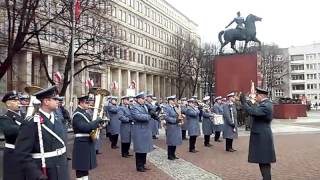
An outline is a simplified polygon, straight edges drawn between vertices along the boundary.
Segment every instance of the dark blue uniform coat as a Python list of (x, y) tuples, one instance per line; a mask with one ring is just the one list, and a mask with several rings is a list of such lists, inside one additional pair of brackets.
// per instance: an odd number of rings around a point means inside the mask
[[(20, 124), (24, 122), (23, 118), (24, 118), (22, 114), (21, 115), (12, 111), (8, 110), (5, 115), (1, 116), (0, 117), (0, 128), (4, 135), (6, 143), (12, 144), (14, 145), (19, 132)], [(3, 179), (5, 180), (20, 179), (24, 179), (25, 177), (19, 162), (16, 156), (15, 151), (14, 149), (6, 148), (4, 148), (3, 161)]]
[[(38, 134), (37, 122), (35, 122), (33, 118), (30, 118), (29, 121), (25, 122), (21, 125), (19, 134), (16, 141), (15, 148), (17, 157), (24, 172), (28, 178), (28, 180), (36, 180), (40, 177), (41, 173), (41, 159), (32, 159), (32, 153), (40, 153), (39, 137)], [(48, 179), (51, 180), (68, 180), (69, 178), (68, 165), (66, 153), (59, 156), (48, 158), (46, 158), (46, 163)], [(63, 140), (65, 145), (66, 145), (67, 134), (64, 125), (60, 119), (55, 116), (54, 124), (43, 114), (40, 111), (39, 115), (43, 118), (43, 124), (53, 131), (58, 137)], [(44, 152), (51, 152), (64, 147), (64, 145), (56, 138), (43, 128), (42, 128), (42, 138), (43, 140)]]
[[(78, 170), (87, 171), (93, 169), (97, 166), (96, 157), (95, 143), (92, 141), (90, 137), (75, 137), (72, 158), (72, 165), (73, 169)], [(98, 127), (98, 121), (91, 121), (91, 116), (84, 110), (78, 107), (75, 111), (73, 117), (73, 129), (75, 134), (81, 133), (84, 134), (90, 134), (90, 132)], [(80, 113), (82, 114), (77, 114)], [(83, 117), (85, 116), (86, 118)]]
[(267, 99), (263, 101), (257, 106), (250, 106), (246, 103), (243, 104), (244, 109), (251, 115), (253, 120), (252, 123), (251, 134), (250, 132), (249, 152), (248, 161), (252, 163), (269, 163), (276, 162), (276, 158), (273, 140), (273, 136), (271, 128), (272, 114), (272, 102)]

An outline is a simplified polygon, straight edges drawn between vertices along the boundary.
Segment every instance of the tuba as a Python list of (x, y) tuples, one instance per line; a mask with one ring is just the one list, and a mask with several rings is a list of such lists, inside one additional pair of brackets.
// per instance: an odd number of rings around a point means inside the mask
[[(98, 117), (102, 119), (104, 121), (103, 125), (105, 125), (109, 120), (105, 114), (104, 111), (103, 107), (105, 100), (106, 96), (107, 96), (111, 93), (105, 89), (99, 88), (96, 91), (95, 99), (95, 103), (93, 112), (93, 116), (92, 120), (96, 120)], [(99, 137), (100, 132), (100, 128), (96, 128), (98, 129), (93, 130), (90, 134), (91, 139), (93, 140), (97, 140)]]
[(32, 95), (39, 91), (43, 89), (42, 88), (37, 86), (28, 86), (26, 87), (25, 88), (25, 92), (27, 92), (28, 93), (30, 97), (30, 101), (28, 106), (27, 109), (26, 116), (24, 117), (30, 117), (34, 114), (35, 110), (34, 103), (35, 102), (37, 101), (36, 97)]

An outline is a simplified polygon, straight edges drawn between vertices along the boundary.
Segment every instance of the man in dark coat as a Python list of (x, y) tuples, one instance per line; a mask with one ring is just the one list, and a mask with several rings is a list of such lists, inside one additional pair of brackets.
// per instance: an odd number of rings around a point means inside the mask
[(237, 150), (233, 149), (233, 139), (237, 138), (238, 137), (237, 118), (237, 113), (235, 103), (234, 105), (235, 99), (235, 93), (231, 93), (227, 95), (228, 99), (228, 101), (223, 107), (223, 117), (224, 121), (223, 132), (223, 138), (227, 139), (226, 140), (226, 151), (229, 152), (233, 152)]
[(73, 128), (75, 135), (72, 160), (72, 168), (76, 170), (76, 176), (78, 180), (88, 180), (89, 170), (93, 169), (97, 167), (96, 157), (95, 144), (90, 137), (90, 133), (95, 129), (100, 127), (101, 120), (100, 119), (92, 121), (92, 116), (87, 113), (86, 110), (89, 109), (89, 99), (88, 101), (89, 96), (86, 95), (78, 97), (79, 104), (73, 115)]
[[(215, 103), (213, 107), (213, 109), (214, 113), (219, 115), (223, 115), (223, 107), (222, 98), (223, 97), (219, 96), (217, 97), (216, 97), (214, 101), (215, 101)], [(222, 133), (224, 124), (214, 124), (213, 127), (215, 134), (214, 140), (217, 142), (223, 142), (220, 139), (221, 131)]]
[(0, 129), (3, 133), (5, 138), (5, 145), (3, 157), (3, 179), (6, 180), (21, 179), (23, 180), (25, 177), (15, 153), (15, 142), (18, 135), (20, 126), (24, 120), (24, 116), (19, 109), (19, 100), (18, 95), (16, 91), (10, 91), (5, 94), (1, 102), (6, 103), (7, 111), (4, 115), (0, 116)]
[(199, 116), (199, 111), (195, 106), (194, 101), (195, 103), (195, 99), (189, 99), (188, 102), (188, 106), (185, 111), (186, 118), (188, 123), (187, 128), (188, 126), (188, 135), (190, 136), (189, 143), (189, 152), (196, 153), (195, 147), (197, 136), (200, 136), (201, 132), (200, 134)]
[(147, 153), (153, 151), (152, 132), (149, 125), (150, 121), (152, 121), (151, 116), (149, 115), (147, 107), (145, 105), (145, 97), (143, 92), (136, 95), (136, 100), (137, 102), (130, 110), (134, 123), (132, 130), (133, 144), (136, 160), (136, 168), (138, 172), (144, 172), (150, 169), (145, 166)]
[(69, 178), (68, 165), (66, 153), (66, 143), (67, 135), (63, 124), (60, 119), (57, 118), (54, 113), (58, 105), (57, 87), (53, 86), (37, 92), (33, 95), (41, 102), (40, 109), (36, 111), (34, 115), (29, 118), (27, 122), (22, 123), (15, 145), (16, 155), (24, 172), (29, 179), (34, 180), (42, 179), (57, 180), (68, 180)]
[(131, 107), (130, 106), (129, 98), (128, 96), (124, 96), (121, 98), (122, 102), (120, 107), (119, 105), (119, 119), (121, 122), (120, 128), (121, 146), (121, 153), (122, 157), (129, 158), (127, 157), (133, 156), (129, 154), (129, 151), (131, 142), (132, 126), (133, 122), (130, 110)]
[(176, 147), (177, 145), (181, 145), (182, 143), (181, 121), (178, 117), (179, 117), (175, 108), (176, 104), (175, 99), (176, 101), (176, 96), (169, 96), (168, 98), (167, 96), (168, 104), (163, 107), (164, 113), (165, 114), (164, 119), (166, 123), (166, 143), (168, 147), (167, 152), (168, 150), (168, 159), (170, 160), (174, 160), (179, 158), (175, 155)]
[(256, 99), (259, 104), (258, 106), (249, 106), (246, 101), (245, 96), (242, 94), (240, 99), (244, 109), (252, 116), (252, 124), (250, 136), (249, 149), (248, 161), (251, 163), (258, 163), (260, 168), (261, 173), (263, 177), (263, 180), (271, 180), (271, 163), (276, 162), (276, 158), (273, 140), (273, 136), (271, 128), (272, 114), (272, 102), (268, 98), (268, 91), (256, 87), (256, 92), (257, 94)]

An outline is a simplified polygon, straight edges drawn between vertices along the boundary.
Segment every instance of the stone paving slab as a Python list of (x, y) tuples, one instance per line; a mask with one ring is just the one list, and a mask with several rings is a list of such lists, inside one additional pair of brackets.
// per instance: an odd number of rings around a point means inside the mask
[(172, 177), (173, 179), (178, 180), (196, 180), (194, 179), (201, 180), (221, 180), (223, 179), (214, 174), (204, 170), (203, 169), (196, 166), (191, 163), (186, 161), (181, 158), (173, 161), (168, 160), (167, 158), (167, 154), (166, 150), (162, 149), (163, 148), (156, 147), (156, 149), (152, 151), (152, 152), (148, 154), (148, 161), (149, 161), (164, 172)]

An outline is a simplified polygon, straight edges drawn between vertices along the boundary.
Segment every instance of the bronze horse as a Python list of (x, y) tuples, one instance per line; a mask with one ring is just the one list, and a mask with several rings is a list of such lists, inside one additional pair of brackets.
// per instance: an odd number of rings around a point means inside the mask
[[(229, 43), (230, 41), (231, 43), (231, 47), (237, 54), (238, 52), (238, 50), (234, 47), (236, 41), (245, 41), (245, 45), (244, 50), (246, 50), (248, 41), (252, 41), (256, 42), (260, 45), (258, 46), (261, 47), (261, 43), (256, 37), (256, 28), (255, 23), (256, 21), (260, 21), (263, 19), (252, 14), (251, 14), (247, 16), (245, 22), (245, 29), (241, 30), (242, 29), (230, 29), (223, 31), (220, 32), (218, 36), (219, 40), (221, 44), (220, 53), (222, 53), (223, 47)], [(222, 35), (223, 35), (225, 42), (222, 41)]]

